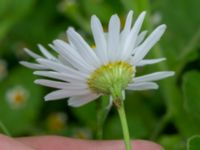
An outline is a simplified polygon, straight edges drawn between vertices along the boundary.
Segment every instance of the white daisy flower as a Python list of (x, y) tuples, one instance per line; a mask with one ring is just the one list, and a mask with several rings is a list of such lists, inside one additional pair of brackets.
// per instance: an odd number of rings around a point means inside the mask
[(51, 79), (37, 79), (34, 83), (49, 87), (56, 88), (57, 90), (52, 92), (45, 96), (46, 101), (60, 99), (69, 98), (68, 103), (71, 106), (78, 107), (90, 102), (102, 95), (110, 95), (112, 96), (111, 100), (117, 97), (117, 93), (121, 92), (124, 94), (124, 90), (136, 90), (134, 91), (153, 89), (157, 89), (159, 85), (153, 82), (173, 75), (175, 73), (171, 71), (165, 71), (157, 72), (137, 77), (136, 75), (137, 67), (158, 63), (166, 59), (165, 58), (145, 59), (145, 57), (152, 47), (158, 42), (165, 31), (167, 25), (160, 25), (146, 38), (147, 31), (140, 32), (145, 15), (145, 11), (141, 13), (133, 25), (132, 24), (133, 11), (130, 11), (127, 16), (125, 24), (121, 32), (120, 29), (120, 20), (117, 15), (113, 15), (109, 21), (108, 32), (104, 32), (102, 25), (98, 18), (94, 14), (91, 18), (91, 27), (96, 47), (94, 48), (88, 45), (82, 37), (72, 27), (67, 30), (68, 43), (58, 39), (54, 40), (50, 47), (59, 54), (58, 56), (54, 56), (47, 50), (43, 46), (39, 45), (39, 48), (43, 56), (41, 56), (27, 49), (24, 50), (35, 59), (37, 63), (33, 63), (22, 61), (20, 63), (28, 68), (37, 69), (33, 74), (49, 78)]
[(8, 90), (6, 93), (7, 100), (11, 107), (11, 108), (15, 109), (20, 108), (24, 106), (25, 106), (26, 103), (29, 97), (29, 95), (30, 93), (23, 87), (19, 85), (19, 86), (14, 87)]

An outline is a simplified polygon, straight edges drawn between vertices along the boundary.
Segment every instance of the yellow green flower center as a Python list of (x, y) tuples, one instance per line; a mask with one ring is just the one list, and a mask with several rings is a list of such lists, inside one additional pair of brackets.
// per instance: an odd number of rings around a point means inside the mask
[(98, 93), (106, 94), (111, 95), (109, 94), (113, 95), (118, 92), (121, 91), (127, 87), (127, 86), (132, 80), (135, 74), (135, 68), (131, 65), (126, 62), (120, 61), (116, 61), (118, 62), (112, 62), (102, 66), (97, 69), (92, 73), (88, 79), (87, 83), (88, 83), (90, 89), (95, 92)]

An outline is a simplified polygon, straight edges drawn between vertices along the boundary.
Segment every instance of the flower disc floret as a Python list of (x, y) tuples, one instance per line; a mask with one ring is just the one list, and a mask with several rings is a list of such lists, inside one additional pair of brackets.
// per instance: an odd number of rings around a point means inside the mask
[(126, 62), (120, 61), (116, 61), (118, 62), (111, 62), (107, 64), (100, 67), (93, 72), (88, 79), (88, 84), (90, 89), (95, 92), (109, 95), (109, 94), (113, 94), (114, 91), (118, 89), (118, 90), (122, 90), (126, 88), (127, 86), (132, 80), (135, 74), (135, 68), (131, 65)]

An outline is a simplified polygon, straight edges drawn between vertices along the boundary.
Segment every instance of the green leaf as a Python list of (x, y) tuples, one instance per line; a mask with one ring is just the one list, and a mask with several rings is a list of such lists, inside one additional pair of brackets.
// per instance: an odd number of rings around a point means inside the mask
[(186, 73), (183, 78), (183, 90), (185, 103), (185, 107), (189, 112), (200, 120), (200, 92), (196, 89), (200, 89), (200, 72), (195, 71), (191, 71), (187, 73)]
[[(156, 124), (157, 121), (155, 116), (149, 105), (151, 100), (148, 100), (147, 102), (147, 96), (145, 101), (144, 98), (141, 94), (143, 93), (136, 93), (130, 92), (130, 95), (127, 91), (126, 95), (125, 106), (126, 108), (128, 124), (129, 124), (130, 135), (135, 138), (146, 138), (150, 137), (151, 134), (153, 129), (155, 128)], [(150, 91), (148, 92), (146, 92), (146, 94), (151, 93)]]
[(148, 9), (148, 7), (149, 1), (147, 0), (121, 0), (121, 2), (124, 6), (127, 11), (131, 10), (135, 10), (133, 11), (137, 14), (139, 14), (143, 11)]
[(108, 21), (110, 17), (113, 13), (114, 9), (116, 12), (116, 7), (115, 9), (113, 8), (117, 5), (113, 5), (111, 6), (107, 3), (105, 2), (107, 1), (102, 1), (86, 0), (81, 0), (81, 3), (83, 7), (85, 12), (86, 12), (89, 17), (94, 14), (96, 15), (100, 18), (102, 22)]
[(186, 73), (183, 78), (182, 88), (183, 90), (182, 96), (183, 96), (179, 103), (174, 103), (174, 108), (176, 108), (176, 111), (174, 111), (175, 115), (175, 119), (174, 121), (179, 132), (186, 137), (189, 136), (191, 136), (195, 134), (199, 134), (200, 132), (200, 127), (199, 129), (200, 124), (200, 120), (198, 115), (199, 113), (199, 95), (198, 90), (197, 90), (199, 87), (198, 82), (199, 84), (199, 73), (195, 71), (191, 71), (191, 72)]
[(200, 136), (198, 135), (192, 137), (188, 140), (187, 145), (187, 150), (200, 150)]
[(92, 128), (94, 128), (96, 125), (96, 111), (95, 102), (92, 102), (88, 104), (81, 107), (75, 108), (70, 108), (70, 109), (75, 116), (81, 123), (91, 127)]
[(19, 2), (20, 1), (14, 0), (1, 0), (0, 5), (1, 10), (0, 13), (1, 22), (0, 23), (0, 41), (4, 36), (15, 23), (25, 16), (26, 16), (29, 11), (32, 7), (34, 3), (34, 0), (23, 0)]
[[(117, 114), (111, 117), (109, 116), (106, 122), (105, 121), (104, 132), (103, 136), (104, 134), (104, 139), (115, 139), (117, 138), (122, 139), (123, 137), (122, 130), (119, 118), (119, 117)], [(115, 111), (117, 111), (116, 109)]]
[(163, 41), (163, 46), (165, 49), (164, 53), (169, 56), (170, 60), (172, 66), (174, 66), (178, 69), (182, 69), (183, 68), (182, 63), (186, 64), (186, 62), (190, 61), (190, 57), (188, 57), (190, 53), (197, 51), (200, 41), (200, 29), (199, 25), (200, 21), (200, 15), (198, 15), (200, 2), (199, 0), (194, 0), (190, 1), (184, 0), (162, 0), (164, 1), (160, 1), (160, 5), (158, 5), (158, 10), (154, 11), (159, 12), (162, 18), (162, 22), (166, 24), (168, 28), (165, 34), (165, 37)]
[(159, 143), (167, 150), (185, 150), (185, 146), (184, 142), (185, 143), (183, 139), (182, 139), (180, 135), (164, 135), (159, 139)]

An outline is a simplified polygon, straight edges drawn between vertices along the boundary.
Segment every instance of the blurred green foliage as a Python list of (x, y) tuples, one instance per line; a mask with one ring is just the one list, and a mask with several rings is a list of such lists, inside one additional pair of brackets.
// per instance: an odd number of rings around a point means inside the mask
[(200, 136), (194, 136), (190, 138), (187, 143), (187, 150), (199, 150), (200, 148)]
[[(135, 10), (135, 17), (143, 10), (148, 10), (148, 15), (145, 21), (144, 28), (150, 31), (159, 24), (165, 23), (168, 27), (167, 31), (162, 39), (151, 51), (148, 57), (154, 58), (162, 56), (167, 57), (167, 61), (158, 65), (143, 68), (139, 74), (161, 70), (172, 70), (176, 71), (176, 76), (170, 79), (166, 79), (160, 82), (161, 88), (157, 91), (131, 92), (127, 94), (127, 99), (125, 103), (128, 117), (129, 126), (132, 138), (137, 138), (153, 140), (163, 145), (168, 150), (182, 150), (188, 148), (188, 150), (199, 150), (199, 137), (191, 138), (187, 144), (187, 139), (194, 135), (200, 134), (200, 60), (199, 50), (200, 48), (200, 17), (199, 12), (200, 0), (150, 0), (76, 0), (55, 0), (51, 1), (45, 0), (41, 1), (37, 0), (0, 0), (0, 99), (0, 121), (6, 126), (13, 136), (48, 134), (58, 134), (68, 136), (83, 138), (94, 138), (96, 129), (96, 104), (93, 102), (81, 108), (72, 108), (68, 107), (66, 101), (47, 102), (43, 102), (43, 96), (50, 90), (33, 84), (35, 78), (29, 69), (24, 68), (18, 64), (19, 60), (30, 59), (23, 53), (23, 48), (27, 47), (31, 49), (35, 52), (39, 52), (36, 46), (39, 43), (46, 45), (56, 38), (65, 39), (65, 30), (70, 26), (74, 26), (92, 45), (93, 41), (91, 36), (90, 25), (90, 16), (95, 14), (101, 19), (106, 31), (109, 18), (114, 13), (119, 14), (123, 23), (126, 13), (131, 9)], [(121, 127), (115, 109), (112, 109), (104, 125), (104, 138), (108, 139), (122, 138)]]

